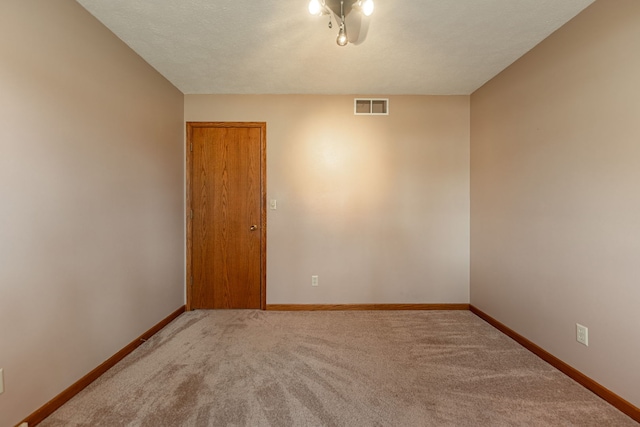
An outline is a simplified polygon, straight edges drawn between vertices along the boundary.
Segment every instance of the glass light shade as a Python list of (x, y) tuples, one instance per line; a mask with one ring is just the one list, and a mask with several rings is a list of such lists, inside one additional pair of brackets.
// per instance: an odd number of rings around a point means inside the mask
[(346, 33), (345, 26), (341, 24), (338, 36), (336, 40), (337, 44), (340, 46), (346, 46), (348, 42), (347, 34)]
[(366, 16), (371, 16), (374, 10), (374, 4), (373, 0), (363, 0), (362, 3), (362, 13)]
[(309, 13), (313, 15), (320, 15), (322, 10), (322, 7), (320, 3), (320, 0), (310, 0), (308, 7)]

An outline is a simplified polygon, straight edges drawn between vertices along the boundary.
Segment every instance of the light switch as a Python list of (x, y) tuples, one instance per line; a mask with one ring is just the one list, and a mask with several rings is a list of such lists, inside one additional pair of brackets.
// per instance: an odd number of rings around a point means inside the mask
[(275, 199), (270, 199), (270, 209), (272, 210), (276, 210), (277, 208), (277, 200)]

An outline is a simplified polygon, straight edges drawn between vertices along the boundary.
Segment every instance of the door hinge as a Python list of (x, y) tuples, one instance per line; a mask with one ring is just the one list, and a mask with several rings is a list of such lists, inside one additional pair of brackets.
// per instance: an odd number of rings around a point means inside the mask
[(190, 219), (193, 219), (193, 210), (191, 210), (190, 213)]
[(190, 143), (190, 150), (192, 153), (193, 149), (193, 143)]

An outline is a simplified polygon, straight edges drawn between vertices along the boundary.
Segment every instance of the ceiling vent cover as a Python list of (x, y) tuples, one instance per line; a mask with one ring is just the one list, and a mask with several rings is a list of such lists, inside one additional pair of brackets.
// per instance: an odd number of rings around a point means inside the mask
[(354, 115), (389, 115), (389, 99), (374, 98), (354, 98)]

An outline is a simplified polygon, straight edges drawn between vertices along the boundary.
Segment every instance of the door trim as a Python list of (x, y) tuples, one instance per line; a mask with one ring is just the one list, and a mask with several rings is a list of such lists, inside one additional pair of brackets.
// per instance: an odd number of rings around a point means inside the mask
[(193, 231), (191, 215), (192, 205), (192, 183), (193, 153), (191, 149), (193, 129), (198, 128), (229, 128), (233, 127), (250, 128), (261, 128), (260, 155), (260, 213), (261, 217), (260, 222), (261, 243), (260, 248), (260, 306), (261, 310), (266, 310), (266, 254), (267, 224), (266, 217), (267, 213), (266, 192), (266, 122), (186, 122), (186, 208), (185, 212), (186, 222), (186, 311), (192, 311), (192, 254), (193, 244), (192, 235)]

